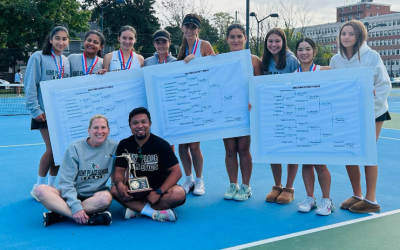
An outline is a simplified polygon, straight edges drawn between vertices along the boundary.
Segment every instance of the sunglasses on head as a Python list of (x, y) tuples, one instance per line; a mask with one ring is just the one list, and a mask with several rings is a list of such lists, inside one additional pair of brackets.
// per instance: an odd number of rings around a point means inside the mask
[(193, 29), (191, 30), (197, 29), (197, 26), (190, 24), (185, 24), (184, 26), (189, 29)]
[(155, 43), (158, 44), (165, 44), (168, 42), (166, 40), (162, 39), (159, 39), (155, 40)]

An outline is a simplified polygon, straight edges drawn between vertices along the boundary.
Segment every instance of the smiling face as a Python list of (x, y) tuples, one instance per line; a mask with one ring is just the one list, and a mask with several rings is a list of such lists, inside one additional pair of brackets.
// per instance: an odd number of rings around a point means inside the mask
[(300, 43), (296, 52), (296, 55), (301, 64), (305, 64), (310, 63), (312, 60), (313, 62), (313, 57), (315, 56), (316, 52), (308, 42), (304, 41)]
[(88, 143), (90, 146), (95, 147), (101, 146), (102, 144), (107, 138), (110, 132), (110, 130), (105, 119), (101, 118), (96, 118), (88, 129), (89, 136)]
[(189, 23), (184, 25), (181, 27), (183, 33), (187, 40), (193, 40), (197, 38), (199, 33), (200, 29), (196, 26), (193, 24)]
[(101, 43), (100, 37), (95, 34), (90, 34), (86, 39), (84, 42), (84, 50), (86, 54), (91, 55), (96, 55), (98, 51), (99, 51), (103, 48), (103, 44), (102, 46)]
[(353, 27), (349, 25), (347, 25), (343, 27), (340, 35), (340, 41), (342, 45), (346, 48), (352, 48), (356, 44), (357, 40), (356, 34)]
[(156, 50), (159, 55), (168, 53), (170, 44), (172, 42), (164, 39), (156, 39), (153, 43)]
[(136, 139), (137, 140), (143, 140), (149, 137), (150, 135), (150, 129), (151, 123), (148, 118), (146, 114), (142, 113), (141, 114), (137, 114), (132, 117), (131, 118), (129, 125), (132, 133)]
[(230, 31), (228, 36), (227, 41), (230, 47), (231, 51), (238, 51), (243, 49), (244, 44), (246, 41), (246, 37), (240, 29), (236, 28), (235, 28)]
[(124, 50), (128, 50), (132, 49), (135, 42), (136, 42), (135, 35), (132, 31), (128, 30), (125, 31), (124, 30), (118, 38), (119, 43), (120, 41), (120, 48)]
[(68, 46), (69, 42), (68, 34), (64, 31), (61, 30), (54, 34), (55, 35), (51, 38), (49, 40), (52, 45), (53, 51), (58, 55), (63, 52), (64, 49)]
[(275, 34), (272, 34), (268, 36), (267, 41), (267, 48), (273, 56), (279, 53), (282, 49), (283, 43), (282, 39), (279, 35)]

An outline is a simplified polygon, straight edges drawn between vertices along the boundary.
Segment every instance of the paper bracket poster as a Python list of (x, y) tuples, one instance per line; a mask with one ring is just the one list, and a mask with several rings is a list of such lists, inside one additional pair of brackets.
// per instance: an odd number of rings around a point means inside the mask
[(58, 80), (41, 82), (41, 87), (54, 158), (56, 165), (60, 165), (66, 148), (73, 142), (88, 136), (88, 126), (90, 118), (96, 114), (103, 114), (109, 119), (110, 133), (108, 138), (118, 141), (131, 135), (128, 120), (129, 112), (134, 108), (142, 106), (147, 108), (147, 102), (142, 69), (131, 70), (115, 72), (109, 72), (104, 75), (92, 75), (62, 79)]
[(265, 163), (300, 164), (331, 164), (376, 165), (377, 161), (376, 151), (373, 90), (373, 76), (371, 68), (358, 68), (357, 71), (349, 69), (268, 76), (254, 77), (250, 79), (250, 101), (253, 105), (251, 112), (251, 133), (252, 139), (251, 150), (254, 162)]
[(252, 72), (251, 56), (249, 50), (218, 55), (193, 59), (190, 63), (178, 62), (146, 68), (144, 70), (149, 109), (152, 114), (156, 114), (153, 119), (152, 132), (173, 144), (185, 143), (249, 135), (249, 113), (247, 109), (248, 97), (248, 79)]

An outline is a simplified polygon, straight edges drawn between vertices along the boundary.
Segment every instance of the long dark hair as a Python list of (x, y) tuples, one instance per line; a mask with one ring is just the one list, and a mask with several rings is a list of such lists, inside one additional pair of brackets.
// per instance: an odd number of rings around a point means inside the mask
[[(105, 43), (105, 38), (104, 36), (100, 31), (96, 30), (92, 30), (88, 31), (85, 35), (84, 41), (85, 39), (85, 42), (87, 38), (92, 34), (97, 35), (99, 37), (100, 41), (100, 46), (103, 46)], [(102, 57), (102, 52), (100, 49), (97, 53), (98, 58), (99, 57)]]
[(278, 54), (278, 60), (276, 63), (276, 69), (281, 70), (285, 68), (286, 66), (286, 51), (288, 50), (287, 45), (286, 36), (284, 32), (281, 28), (272, 28), (267, 34), (265, 38), (264, 49), (263, 55), (262, 58), (262, 63), (263, 71), (268, 71), (270, 60), (272, 59), (272, 55), (270, 51), (268, 50), (267, 45), (268, 37), (273, 34), (275, 34), (281, 37), (282, 41), (282, 48), (280, 52)]
[[(358, 52), (358, 58), (360, 62), (360, 48), (362, 45), (367, 39), (368, 34), (366, 29), (363, 23), (357, 20), (351, 20), (347, 22), (341, 27), (339, 34), (339, 43), (340, 53), (343, 58), (345, 53), (349, 60), (353, 56)], [(357, 40), (353, 47), (352, 54), (353, 55), (347, 55), (347, 51), (345, 47), (342, 45), (340, 37), (341, 37), (342, 31), (345, 26), (352, 26), (354, 30)]]
[[(178, 61), (183, 60), (186, 56), (186, 50), (189, 46), (187, 42), (187, 40), (185, 36), (183, 36), (182, 43), (181, 48), (180, 46), (179, 52), (177, 58)], [(188, 17), (193, 17), (199, 20), (200, 24), (202, 23), (200, 16), (199, 16), (196, 14), (187, 14), (184, 18), (184, 19)]]
[(55, 26), (50, 33), (46, 38), (46, 41), (42, 51), (43, 55), (51, 55), (52, 45), (50, 42), (50, 38), (51, 40), (57, 32), (62, 31), (66, 32), (66, 33), (69, 39), (69, 33), (66, 27), (62, 26)]

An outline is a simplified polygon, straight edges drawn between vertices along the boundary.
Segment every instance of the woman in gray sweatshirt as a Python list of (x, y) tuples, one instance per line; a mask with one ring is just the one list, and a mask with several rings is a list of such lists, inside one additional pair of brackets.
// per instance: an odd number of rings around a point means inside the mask
[(51, 148), (45, 112), (40, 85), (40, 81), (45, 81), (65, 78), (69, 77), (70, 71), (70, 65), (68, 60), (62, 53), (64, 49), (68, 46), (69, 42), (68, 30), (62, 26), (56, 26), (51, 32), (42, 51), (38, 51), (32, 54), (28, 61), (25, 77), (26, 109), (31, 113), (32, 120), (31, 123), (31, 130), (39, 130), (46, 145), (46, 149), (40, 161), (37, 182), (33, 187), (31, 194), (38, 202), (38, 200), (35, 194), (35, 190), (38, 185), (44, 184), (47, 173), (49, 172), (48, 185), (54, 186), (59, 166), (55, 166)]

